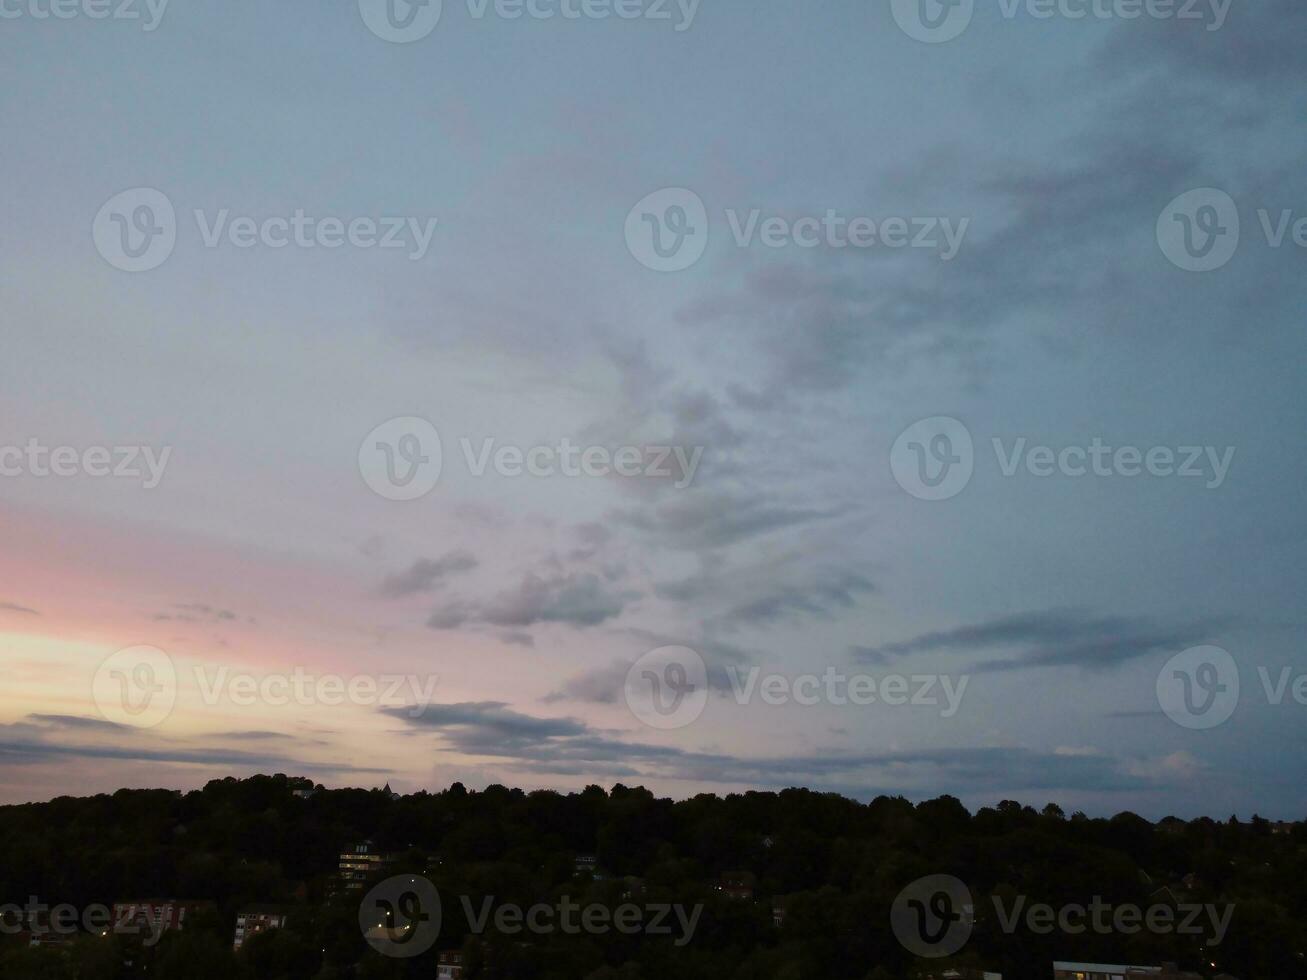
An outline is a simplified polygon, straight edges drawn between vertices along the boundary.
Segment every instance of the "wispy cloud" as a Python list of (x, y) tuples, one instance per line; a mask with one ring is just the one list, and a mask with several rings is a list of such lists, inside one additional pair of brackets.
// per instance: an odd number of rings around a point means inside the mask
[(477, 558), (467, 550), (452, 551), (437, 559), (419, 559), (404, 571), (390, 575), (384, 581), (380, 589), (381, 594), (386, 597), (395, 598), (432, 591), (452, 575), (475, 569), (479, 563)]
[(862, 797), (893, 784), (945, 785), (958, 789), (1050, 790), (1067, 789), (1118, 792), (1146, 788), (1157, 784), (1140, 760), (1119, 759), (1102, 752), (1036, 751), (1017, 746), (936, 748), (912, 751), (806, 753), (787, 757), (752, 757), (700, 752), (619, 739), (575, 719), (534, 718), (511, 709), (501, 701), (427, 706), (416, 718), (404, 709), (383, 709), (384, 713), (418, 730), (439, 734), (453, 752), (498, 759), (511, 768), (536, 774), (601, 773), (614, 776), (642, 776), (722, 783), (744, 783), (767, 787), (834, 782)]
[(1006, 648), (1015, 650), (1012, 656), (978, 662), (972, 669), (979, 671), (998, 671), (1040, 667), (1070, 666), (1103, 670), (1162, 650), (1178, 651), (1205, 641), (1231, 621), (1214, 619), (1178, 626), (1163, 626), (1143, 617), (1095, 615), (1074, 609), (1057, 609), (1001, 617), (977, 624), (921, 634), (909, 640), (872, 647), (859, 647), (857, 657), (865, 662), (882, 662), (887, 658), (926, 653), (972, 652), (983, 649)]
[(523, 575), (517, 586), (484, 600), (475, 601), (451, 600), (437, 607), (429, 616), (428, 625), (434, 629), (452, 629), (467, 625), (483, 625), (508, 628), (522, 628), (544, 623), (560, 623), (579, 628), (596, 626), (620, 615), (627, 606), (638, 597), (638, 593), (628, 589), (614, 588), (597, 574), (587, 572), (547, 571), (543, 573), (529, 572)]

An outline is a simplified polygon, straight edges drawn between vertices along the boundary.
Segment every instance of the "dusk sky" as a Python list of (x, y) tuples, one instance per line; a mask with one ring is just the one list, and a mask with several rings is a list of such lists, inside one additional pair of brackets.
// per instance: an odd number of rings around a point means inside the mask
[[(0, 322), (0, 804), (281, 771), (334, 786), (578, 788), (622, 782), (678, 797), (802, 785), (858, 797), (955, 795), (971, 808), (1008, 799), (1087, 812), (1302, 818), (1307, 807), (1307, 652), (1304, 648), (1307, 307), (1307, 6), (1298, 0), (1143, 3), (897, 0), (589, 0), (310, 4), (160, 0), (70, 0), (61, 19), (46, 0), (0, 0)], [(692, 717), (650, 725), (630, 691), (646, 675), (711, 691)], [(830, 692), (852, 676), (879, 692), (869, 704)], [(1207, 696), (1226, 718), (1191, 710)], [(276, 696), (298, 678), (309, 696)]]

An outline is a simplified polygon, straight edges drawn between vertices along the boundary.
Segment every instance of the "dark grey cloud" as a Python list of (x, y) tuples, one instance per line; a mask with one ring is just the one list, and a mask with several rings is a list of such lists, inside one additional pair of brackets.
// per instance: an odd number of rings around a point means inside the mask
[(153, 618), (157, 622), (173, 621), (193, 623), (214, 623), (233, 622), (238, 618), (236, 613), (231, 610), (217, 607), (204, 603), (178, 603), (169, 608), (173, 611), (156, 613)]
[(1179, 626), (1163, 626), (1143, 617), (1096, 615), (1073, 609), (1059, 609), (1000, 617), (983, 623), (922, 634), (909, 640), (872, 647), (859, 647), (859, 658), (865, 662), (881, 662), (877, 659), (927, 653), (971, 652), (999, 648), (1015, 650), (1012, 656), (979, 662), (971, 669), (994, 671), (1041, 667), (1072, 666), (1090, 669), (1104, 669), (1160, 651), (1179, 651), (1205, 641), (1230, 622), (1216, 619)]
[(452, 575), (469, 571), (477, 567), (479, 563), (476, 557), (466, 550), (452, 551), (437, 559), (418, 559), (407, 570), (387, 576), (379, 590), (384, 597), (397, 598), (432, 591)]
[(639, 594), (629, 590), (614, 588), (609, 582), (594, 573), (550, 570), (547, 574), (525, 573), (518, 585), (485, 600), (473, 601), (453, 600), (435, 608), (427, 621), (433, 629), (451, 629), (466, 625), (485, 625), (508, 628), (522, 628), (544, 623), (560, 623), (578, 627), (593, 627), (618, 616)]
[(715, 635), (702, 632), (689, 632), (679, 634), (635, 628), (622, 631), (623, 635), (635, 642), (637, 655), (665, 646), (687, 646), (699, 653), (710, 668), (720, 665), (742, 664), (759, 660), (758, 655), (744, 646), (721, 639)]
[(25, 716), (30, 720), (38, 724), (63, 729), (95, 731), (117, 733), (130, 733), (136, 731), (128, 726), (96, 718), (58, 714), (48, 714), (35, 713)]
[(863, 574), (848, 570), (826, 570), (818, 573), (813, 581), (791, 585), (779, 582), (771, 591), (729, 609), (723, 618), (737, 624), (765, 624), (802, 615), (823, 615), (837, 609), (848, 609), (856, 605), (859, 596), (875, 591), (875, 585)]
[[(617, 659), (607, 664), (584, 671), (568, 678), (553, 691), (541, 698), (542, 702), (548, 704), (568, 701), (572, 702), (598, 704), (615, 704), (621, 702), (626, 677), (635, 659)], [(723, 696), (733, 690), (731, 677), (726, 668), (705, 655), (708, 690)], [(713, 649), (717, 644), (700, 642), (694, 649), (698, 652), (704, 649)], [(681, 645), (685, 644), (655, 641), (648, 648), (655, 649), (660, 646)]]
[(29, 607), (13, 603), (0, 601), (0, 610), (14, 612), (31, 615), (41, 615), (38, 611)]
[(889, 654), (878, 648), (861, 645), (852, 645), (848, 648), (849, 656), (854, 662), (871, 665), (885, 665), (891, 658)]
[(761, 390), (799, 392), (811, 397), (844, 390), (869, 376), (893, 376), (919, 360), (952, 365), (971, 374), (983, 366), (996, 330), (1020, 317), (1074, 316), (1086, 326), (1109, 327), (1125, 316), (1130, 297), (1168, 292), (1166, 282), (1136, 260), (1136, 249), (1151, 249), (1152, 222), (1175, 190), (1198, 170), (1196, 152), (1141, 133), (1138, 140), (1114, 136), (1103, 142), (1088, 140), (1057, 162), (1038, 164), (1020, 160), (969, 160), (956, 176), (941, 175), (935, 192), (937, 204), (918, 213), (949, 211), (944, 202), (953, 201), (955, 220), (970, 219), (967, 236), (956, 258), (946, 263), (919, 254), (899, 257), (793, 257), (748, 270), (742, 279), (685, 306), (679, 317), (685, 324), (748, 331), (769, 365)]
[(588, 670), (567, 679), (555, 690), (541, 699), (546, 703), (569, 701), (600, 704), (616, 704), (621, 699), (626, 677), (634, 660), (615, 660), (608, 664)]
[(598, 556), (613, 537), (613, 532), (603, 524), (596, 522), (589, 522), (578, 525), (575, 529), (579, 544), (568, 554), (571, 561), (578, 562), (590, 560)]
[[(734, 453), (748, 438), (734, 416), (733, 403), (704, 388), (686, 383), (675, 371), (654, 359), (645, 340), (606, 335), (596, 339), (596, 345), (620, 377), (620, 402), (584, 431), (588, 440), (603, 445), (660, 445), (681, 447), (688, 460), (701, 447), (703, 467), (690, 474), (676, 455), (663, 460), (660, 469), (668, 471), (667, 476), (622, 482), (628, 488), (658, 492), (691, 480), (698, 487), (708, 480), (731, 470)], [(651, 425), (659, 434), (651, 438)]]
[(719, 491), (681, 495), (675, 500), (653, 507), (620, 510), (611, 515), (615, 522), (643, 533), (666, 547), (693, 550), (724, 547), (779, 531), (838, 516), (838, 511), (770, 502), (757, 493), (748, 495)]
[(1041, 752), (1019, 747), (978, 747), (940, 748), (903, 752), (823, 752), (784, 757), (740, 757), (623, 740), (572, 719), (540, 719), (515, 712), (500, 701), (429, 706), (415, 718), (404, 708), (384, 708), (382, 712), (416, 729), (439, 734), (453, 751), (502, 760), (507, 767), (539, 774), (570, 775), (593, 773), (614, 776), (643, 776), (723, 783), (743, 783), (768, 788), (795, 785), (821, 785), (835, 779), (843, 790), (863, 797), (889, 783), (952, 787), (956, 790), (1092, 790), (1110, 792), (1137, 790), (1155, 785), (1124, 760), (1093, 752)]
[[(212, 738), (243, 741), (297, 740), (296, 736), (285, 733), (268, 730), (245, 730), (213, 733)], [(321, 745), (321, 740), (313, 740)]]
[[(1307, 30), (1307, 6), (1296, 0), (1238, 4), (1220, 31), (1208, 31), (1205, 24), (1147, 18), (1119, 23), (1085, 61), (1068, 66), (1067, 84), (1075, 103), (1075, 131), (1060, 142), (1042, 141), (1013, 156), (999, 144), (984, 148), (951, 143), (921, 152), (908, 166), (894, 165), (873, 179), (867, 210), (874, 214), (878, 198), (902, 201), (912, 214), (971, 219), (965, 241), (953, 261), (876, 249), (777, 253), (771, 260), (730, 269), (680, 310), (679, 320), (689, 326), (747, 338), (751, 353), (764, 357), (763, 377), (728, 383), (733, 403), (757, 415), (786, 401), (771, 393), (798, 393), (810, 398), (845, 390), (871, 378), (891, 377), (918, 361), (955, 368), (974, 379), (988, 374), (998, 349), (1015, 339), (1003, 329), (1017, 327), (1065, 350), (1081, 336), (1121, 336), (1125, 325), (1147, 325), (1150, 336), (1236, 329), (1248, 322), (1279, 322), (1302, 307), (1303, 287), (1289, 285), (1291, 259), (1284, 254), (1236, 264), (1205, 283), (1175, 273), (1159, 253), (1154, 236), (1155, 220), (1173, 196), (1198, 186), (1219, 186), (1235, 196), (1249, 217), (1258, 206), (1290, 207), (1300, 199), (1301, 89), (1307, 66), (1299, 40)], [(977, 92), (978, 109), (1010, 114), (1021, 99), (1043, 102), (1047, 93), (1022, 70), (996, 70), (997, 96)]]
[(828, 549), (815, 540), (803, 547), (774, 552), (747, 561), (729, 560), (718, 551), (699, 555), (700, 568), (690, 576), (656, 583), (654, 591), (659, 598), (688, 607), (702, 623), (705, 633), (714, 634), (813, 616), (826, 616), (855, 607), (863, 597), (877, 591), (874, 582), (862, 568), (827, 564)]
[(1282, 93), (1307, 78), (1307, 62), (1302, 53), (1302, 38), (1307, 35), (1307, 7), (1297, 0), (1260, 0), (1236, 4), (1220, 31), (1207, 31), (1203, 25), (1147, 19), (1129, 23), (1112, 32), (1098, 56), (1099, 65), (1113, 69), (1160, 71), (1187, 73), (1208, 82), (1283, 86)]
[(585, 734), (588, 729), (584, 723), (573, 719), (548, 719), (529, 716), (513, 710), (504, 702), (430, 703), (417, 710), (411, 707), (389, 707), (380, 709), (382, 714), (402, 720), (415, 727), (434, 729), (467, 737), (471, 734), (495, 736), (513, 739), (522, 737), (531, 738), (571, 737)]
[[(144, 738), (144, 731), (73, 716), (30, 716), (42, 719), (40, 724), (21, 722), (0, 726), (0, 760), (7, 764), (24, 765), (47, 764), (61, 759), (106, 760), (183, 765), (230, 766), (243, 772), (278, 771), (372, 774), (389, 774), (390, 770), (335, 763), (325, 764), (276, 753), (259, 753), (213, 747), (209, 745), (193, 746), (193, 740), (175, 739), (165, 743), (156, 737)], [(117, 741), (68, 743), (56, 739), (61, 730), (79, 730), (84, 733), (119, 736)]]

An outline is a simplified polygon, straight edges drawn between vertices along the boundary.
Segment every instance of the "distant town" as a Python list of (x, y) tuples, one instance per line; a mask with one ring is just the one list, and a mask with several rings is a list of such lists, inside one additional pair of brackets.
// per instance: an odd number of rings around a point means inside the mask
[(460, 786), (401, 797), (389, 788), (328, 790), (306, 779), (279, 775), (215, 781), (198, 791), (125, 790), (106, 796), (0, 808), (0, 976), (55, 978), (346, 978), (399, 977), (480, 978), (829, 977), (856, 980), (1131, 980), (1264, 980), (1307, 976), (1301, 915), (1307, 868), (1307, 824), (1241, 818), (1149, 821), (1127, 812), (1105, 820), (1009, 802), (971, 813), (950, 796), (920, 803), (883, 796), (867, 804), (804, 789), (673, 801), (620, 785), (569, 794)]

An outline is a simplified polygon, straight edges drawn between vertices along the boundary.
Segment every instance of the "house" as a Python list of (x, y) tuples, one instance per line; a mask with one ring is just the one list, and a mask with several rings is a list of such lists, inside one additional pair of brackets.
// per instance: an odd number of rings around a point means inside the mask
[(715, 887), (717, 892), (728, 898), (738, 900), (752, 900), (756, 878), (751, 872), (744, 871), (724, 872)]
[(779, 929), (783, 927), (786, 916), (786, 901), (782, 898), (774, 898), (772, 907), (773, 923), (775, 928)]
[(381, 850), (369, 839), (347, 847), (339, 856), (338, 877), (341, 887), (347, 890), (359, 890), (366, 881), (383, 871), (394, 862), (394, 856)]
[(646, 891), (646, 883), (644, 879), (636, 876), (627, 876), (622, 879), (623, 889), (621, 893), (621, 900), (626, 901), (642, 898)]
[(68, 947), (74, 945), (75, 939), (74, 935), (66, 933), (59, 933), (43, 930), (25, 934), (28, 938), (27, 946), (34, 948), (43, 947), (49, 948)]
[(279, 908), (271, 906), (250, 906), (237, 913), (233, 949), (238, 951), (247, 939), (267, 930), (283, 928), (286, 923), (286, 913)]
[(392, 801), (397, 801), (402, 798), (400, 794), (394, 792), (391, 788), (388, 782), (387, 782), (381, 791), (387, 795)]
[(576, 874), (587, 874), (597, 878), (599, 877), (598, 872), (597, 857), (594, 855), (576, 855), (574, 863), (574, 869)]
[(16, 933), (29, 947), (65, 947), (73, 945), (78, 929), (76, 925), (71, 925), (54, 916), (49, 908), (30, 908), (25, 910), (9, 905), (4, 913), (0, 913), (0, 932), (11, 935)]
[(183, 930), (188, 916), (212, 904), (208, 902), (155, 899), (114, 903), (112, 910), (113, 931), (123, 933), (160, 933), (170, 929)]
[(1053, 963), (1054, 973), (1054, 980), (1136, 980), (1136, 978), (1149, 978), (1149, 980), (1203, 980), (1198, 974), (1180, 971), (1174, 963), (1166, 963), (1161, 966), (1141, 966), (1083, 963), (1058, 961)]
[(446, 951), (439, 955), (437, 978), (441, 980), (462, 980), (464, 969), (463, 962), (464, 958), (462, 951)]

